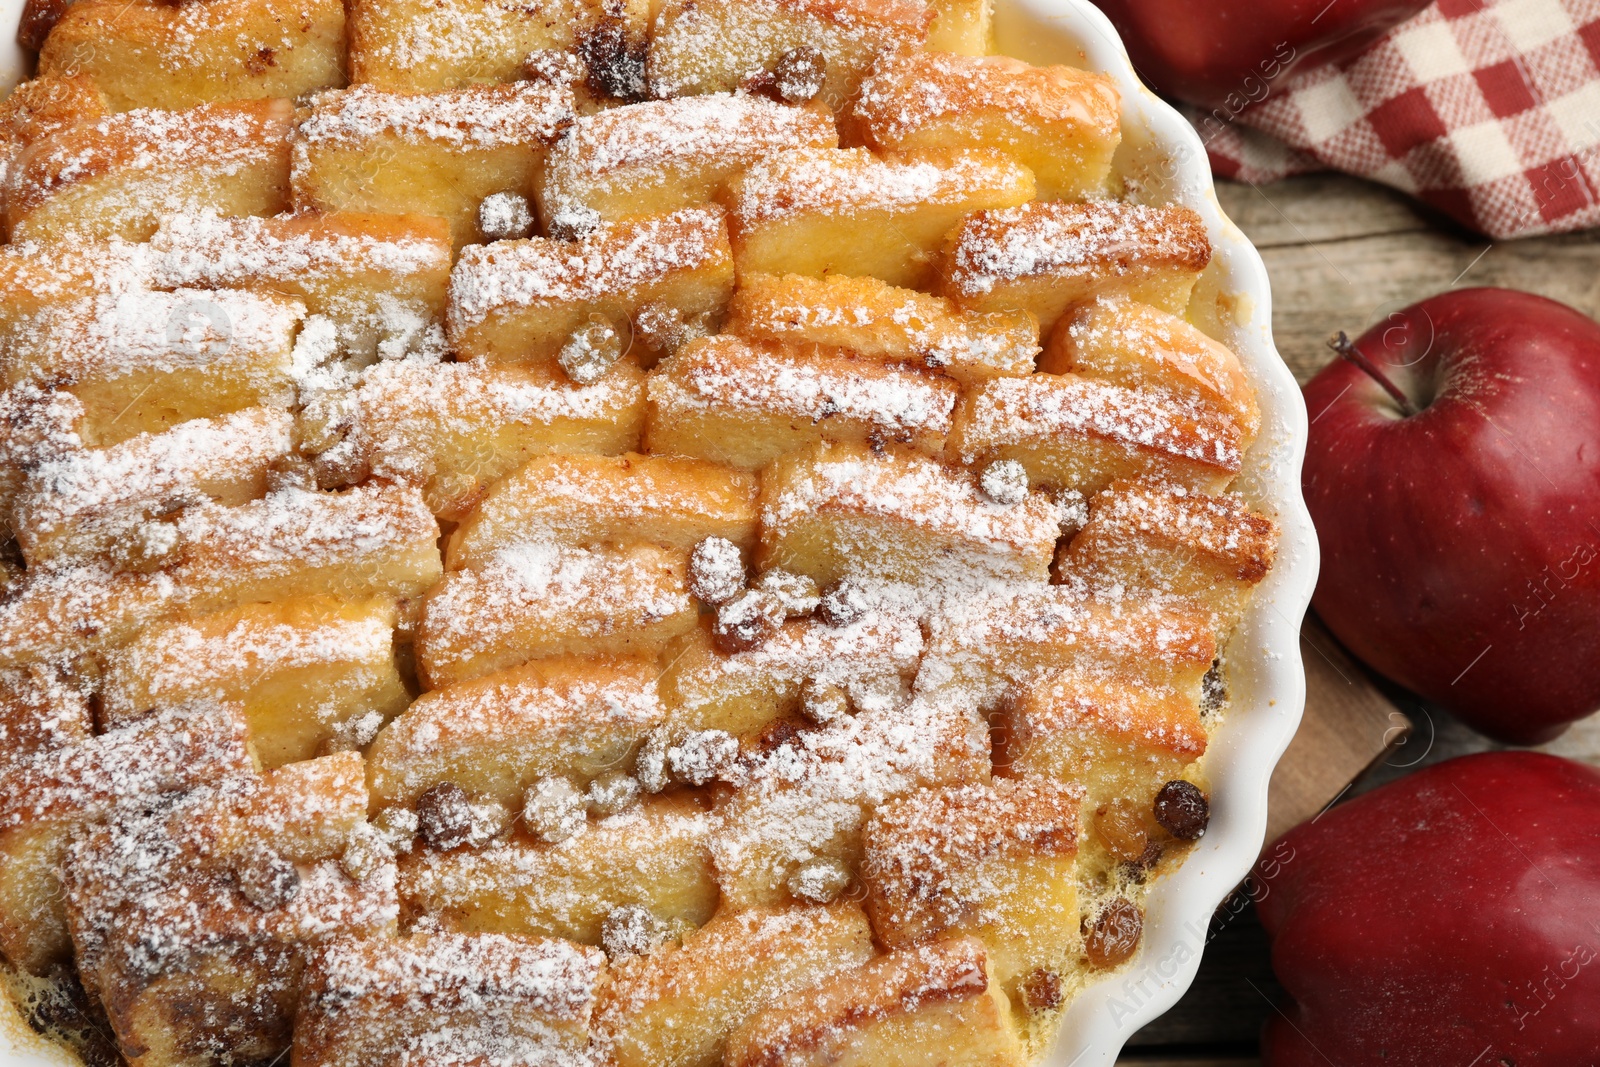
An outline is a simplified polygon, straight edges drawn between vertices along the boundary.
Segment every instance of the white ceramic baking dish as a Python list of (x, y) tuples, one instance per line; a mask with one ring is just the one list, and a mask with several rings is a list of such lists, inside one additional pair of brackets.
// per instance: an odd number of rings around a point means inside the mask
[[(1258, 390), (1264, 425), (1236, 488), (1279, 523), (1282, 533), (1277, 559), (1228, 651), (1232, 705), (1205, 758), (1213, 795), (1211, 828), (1179, 870), (1151, 887), (1142, 947), (1126, 967), (1085, 991), (1071, 1004), (1046, 1067), (1110, 1067), (1129, 1036), (1174, 1004), (1194, 979), (1212, 914), (1227, 894), (1245, 877), (1264, 843), (1269, 777), (1299, 723), (1306, 695), (1297, 633), (1317, 576), (1318, 558), (1315, 534), (1299, 488), (1308, 421), (1299, 389), (1271, 340), (1271, 287), (1260, 255), (1219, 208), (1204, 148), (1190, 125), (1141, 85), (1111, 23), (1086, 0), (996, 0), (996, 32), (1000, 51), (1036, 64), (1059, 63), (1109, 73), (1122, 91), (1124, 140), (1117, 162), (1134, 198), (1149, 203), (1183, 203), (1202, 214), (1216, 254), (1194, 304), (1207, 308), (1195, 321), (1237, 351)], [(27, 1031), (9, 1004), (0, 1003), (0, 1067), (37, 1067), (74, 1062)], [(27, 75), (26, 57), (12, 42), (24, 0), (0, 0), (0, 89)]]

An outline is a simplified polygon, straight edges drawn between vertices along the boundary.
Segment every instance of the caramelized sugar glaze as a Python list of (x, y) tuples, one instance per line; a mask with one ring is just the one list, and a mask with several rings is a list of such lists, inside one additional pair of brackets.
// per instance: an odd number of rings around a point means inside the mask
[(1117, 90), (1104, 76), (990, 56), (983, 0), (544, 0), (519, 6), (472, 0), (36, 0), (26, 22), (39, 73), (1, 102), (0, 517), (8, 533), (0, 600), (0, 952), (24, 1014), (93, 1063), (352, 1065), (1018, 1065), (1036, 1059), (1063, 1004), (1137, 949), (1144, 888), (1204, 830), (1202, 755), (1223, 710), (1225, 643), (1274, 556), (1275, 526), (1227, 492), (1260, 425), (1253, 392), (1233, 353), (1183, 317), (1211, 249), (1197, 215), (1120, 200)]

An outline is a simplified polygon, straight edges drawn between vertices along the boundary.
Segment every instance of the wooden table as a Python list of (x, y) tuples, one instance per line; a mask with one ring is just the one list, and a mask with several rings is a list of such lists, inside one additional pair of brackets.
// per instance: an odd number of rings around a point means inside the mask
[[(1218, 192), (1224, 208), (1261, 250), (1273, 282), (1275, 332), (1279, 350), (1302, 383), (1333, 358), (1325, 343), (1336, 330), (1355, 336), (1399, 308), (1450, 288), (1491, 285), (1523, 289), (1560, 300), (1600, 319), (1600, 236), (1593, 234), (1493, 243), (1469, 233), (1398, 194), (1351, 178), (1319, 175), (1260, 187), (1222, 182)], [(1119, 1063), (1146, 1067), (1258, 1067), (1256, 1035), (1283, 993), (1271, 975), (1266, 940), (1251, 908), (1243, 908), (1215, 926), (1196, 982), (1179, 1006), (1134, 1036)], [(1337, 736), (1346, 720), (1381, 724), (1385, 699), (1413, 721), (1413, 733), (1345, 795), (1353, 795), (1443, 759), (1496, 747), (1445, 713), (1382, 684), (1382, 699), (1370, 687), (1375, 681), (1343, 658), (1332, 639), (1315, 628), (1305, 636), (1313, 706), (1305, 730)], [(1600, 765), (1600, 715), (1578, 725), (1544, 750)], [(1274, 781), (1274, 798), (1293, 784)], [(1346, 756), (1356, 761), (1359, 741)]]

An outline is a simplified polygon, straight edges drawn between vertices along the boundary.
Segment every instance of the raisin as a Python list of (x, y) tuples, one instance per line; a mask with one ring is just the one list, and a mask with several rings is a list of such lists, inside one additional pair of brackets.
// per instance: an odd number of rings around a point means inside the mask
[(645, 347), (661, 355), (669, 355), (689, 342), (709, 335), (711, 331), (703, 314), (687, 320), (678, 309), (664, 302), (654, 301), (640, 307), (634, 317), (635, 335)]
[(740, 753), (739, 741), (726, 731), (714, 729), (691, 732), (681, 741), (668, 750), (667, 762), (674, 779), (692, 786), (704, 786), (714, 781), (730, 779), (737, 767)]
[(514, 192), (499, 192), (486, 197), (480, 202), (478, 210), (478, 224), (480, 233), (487, 242), (527, 238), (533, 231), (533, 215), (531, 206), (526, 197)]
[(1039, 1012), (1051, 1010), (1059, 1005), (1062, 999), (1062, 982), (1058, 973), (1048, 969), (1041, 968), (1033, 971), (1025, 978), (1022, 987), (1022, 997), (1024, 1005), (1029, 1012)]
[(868, 609), (868, 604), (864, 593), (859, 586), (845, 578), (833, 584), (821, 595), (817, 610), (818, 615), (824, 623), (830, 626), (840, 627), (849, 625), (860, 619)]
[(568, 205), (557, 208), (548, 225), (548, 236), (554, 240), (567, 242), (580, 240), (600, 227), (603, 221), (597, 210), (581, 205)]
[(1085, 941), (1085, 951), (1091, 965), (1098, 968), (1114, 967), (1129, 958), (1137, 948), (1142, 934), (1143, 917), (1139, 908), (1130, 901), (1118, 898), (1106, 905), (1095, 918)]
[(825, 55), (813, 46), (800, 46), (781, 54), (772, 71), (772, 93), (782, 102), (790, 104), (804, 104), (815, 98), (823, 88), (827, 65)]
[(353, 881), (362, 882), (376, 874), (388, 863), (393, 861), (394, 853), (378, 831), (369, 826), (363, 828), (366, 832), (353, 835), (340, 859), (341, 868)]
[(370, 473), (370, 467), (365, 451), (357, 447), (353, 441), (346, 441), (315, 456), (311, 461), (311, 471), (319, 489), (330, 490), (343, 489), (365, 480)]
[(623, 956), (647, 953), (666, 938), (668, 932), (665, 924), (647, 909), (640, 905), (630, 904), (613, 908), (604, 921), (601, 930), (601, 946), (608, 956), (614, 959)]
[(714, 536), (701, 540), (689, 556), (687, 581), (689, 593), (703, 603), (713, 606), (720, 606), (733, 600), (744, 589), (745, 573), (739, 547), (725, 538)]
[(1154, 800), (1154, 812), (1157, 822), (1177, 839), (1188, 841), (1197, 840), (1205, 834), (1209, 820), (1209, 805), (1206, 797), (1194, 784), (1181, 780), (1173, 780), (1163, 786)]
[(1092, 823), (1097, 836), (1111, 854), (1119, 860), (1137, 861), (1145, 850), (1148, 840), (1147, 830), (1135, 804), (1126, 800), (1119, 799), (1097, 809)]
[(648, 98), (646, 78), (646, 54), (644, 49), (629, 41), (625, 23), (619, 18), (609, 16), (602, 19), (597, 27), (578, 42), (575, 49), (587, 68), (586, 83), (592, 93), (628, 101), (640, 101)]
[(754, 752), (759, 755), (769, 755), (784, 747), (799, 743), (802, 736), (801, 730), (788, 719), (780, 718), (774, 720), (761, 730), (753, 747)]
[(1143, 884), (1148, 873), (1158, 865), (1163, 855), (1162, 845), (1156, 841), (1149, 841), (1138, 858), (1119, 864), (1119, 871), (1130, 881), (1136, 884)]
[(779, 629), (786, 617), (782, 603), (773, 595), (764, 591), (750, 590), (720, 608), (712, 628), (713, 645), (719, 652), (728, 655), (749, 651), (761, 645)]
[(1004, 506), (1014, 506), (1026, 501), (1029, 491), (1029, 476), (1025, 467), (1017, 460), (999, 460), (986, 466), (980, 475), (980, 486), (985, 496), (995, 503)]
[(419, 829), (425, 841), (433, 848), (444, 851), (459, 847), (471, 839), (473, 827), (473, 811), (465, 791), (453, 783), (445, 782), (430, 788), (419, 798), (416, 811)]
[(845, 690), (837, 685), (821, 684), (813, 680), (804, 684), (801, 695), (801, 713), (809, 721), (820, 726), (842, 719), (849, 715), (851, 708), (849, 697)]
[(276, 459), (266, 473), (265, 484), (268, 494), (289, 491), (313, 491), (317, 488), (315, 475), (310, 461), (297, 453), (289, 453)]
[(635, 762), (635, 774), (645, 792), (653, 794), (662, 792), (672, 784), (671, 774), (667, 760), (671, 744), (664, 727), (659, 727), (647, 736), (638, 751)]
[(840, 860), (830, 857), (816, 857), (801, 864), (788, 879), (786, 885), (792, 895), (799, 899), (818, 904), (832, 903), (849, 885), (852, 877), (849, 868)]
[(537, 780), (526, 790), (523, 811), (523, 818), (530, 831), (543, 842), (554, 844), (566, 840), (585, 828), (586, 800), (584, 794), (565, 776), (547, 776)]
[(586, 797), (586, 801), (590, 811), (600, 818), (608, 818), (625, 812), (639, 801), (642, 791), (641, 783), (635, 778), (621, 771), (611, 771), (603, 774), (590, 783)]
[(594, 321), (573, 332), (558, 354), (558, 362), (569, 379), (580, 385), (591, 385), (599, 381), (626, 352), (626, 346), (622, 337), (609, 322)]
[(1227, 683), (1220, 659), (1215, 661), (1203, 677), (1200, 710), (1202, 714), (1208, 716), (1220, 713), (1226, 704), (1228, 698)]

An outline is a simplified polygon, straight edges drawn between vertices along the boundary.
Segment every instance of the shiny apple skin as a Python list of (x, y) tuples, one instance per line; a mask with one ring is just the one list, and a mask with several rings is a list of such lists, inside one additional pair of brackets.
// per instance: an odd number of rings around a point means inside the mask
[(1499, 289), (1466, 289), (1431, 298), (1374, 326), (1355, 345), (1422, 408), (1409, 418), (1361, 368), (1339, 359), (1322, 371), (1304, 389), (1311, 424), (1302, 485), (1324, 554), (1313, 606), (1338, 639), (1380, 673), (1447, 708), (1490, 737), (1517, 744), (1540, 744), (1600, 707), (1600, 325), (1570, 307), (1529, 294)]
[(1266, 1025), (1261, 1048), (1264, 1067), (1575, 1067), (1596, 1063), (1600, 1039), (1600, 769), (1541, 753), (1501, 752), (1459, 758), (1425, 768), (1349, 802), (1291, 831), (1266, 851), (1254, 886), (1259, 915), (1271, 939), (1273, 969), (1293, 1000)]
[(1271, 85), (1292, 74), (1351, 57), (1388, 30), (1429, 5), (1415, 0), (1341, 0), (1337, 3), (1318, 0), (1096, 0), (1120, 32), (1138, 73), (1161, 93), (1210, 108), (1224, 109), (1230, 117), (1265, 95)]

